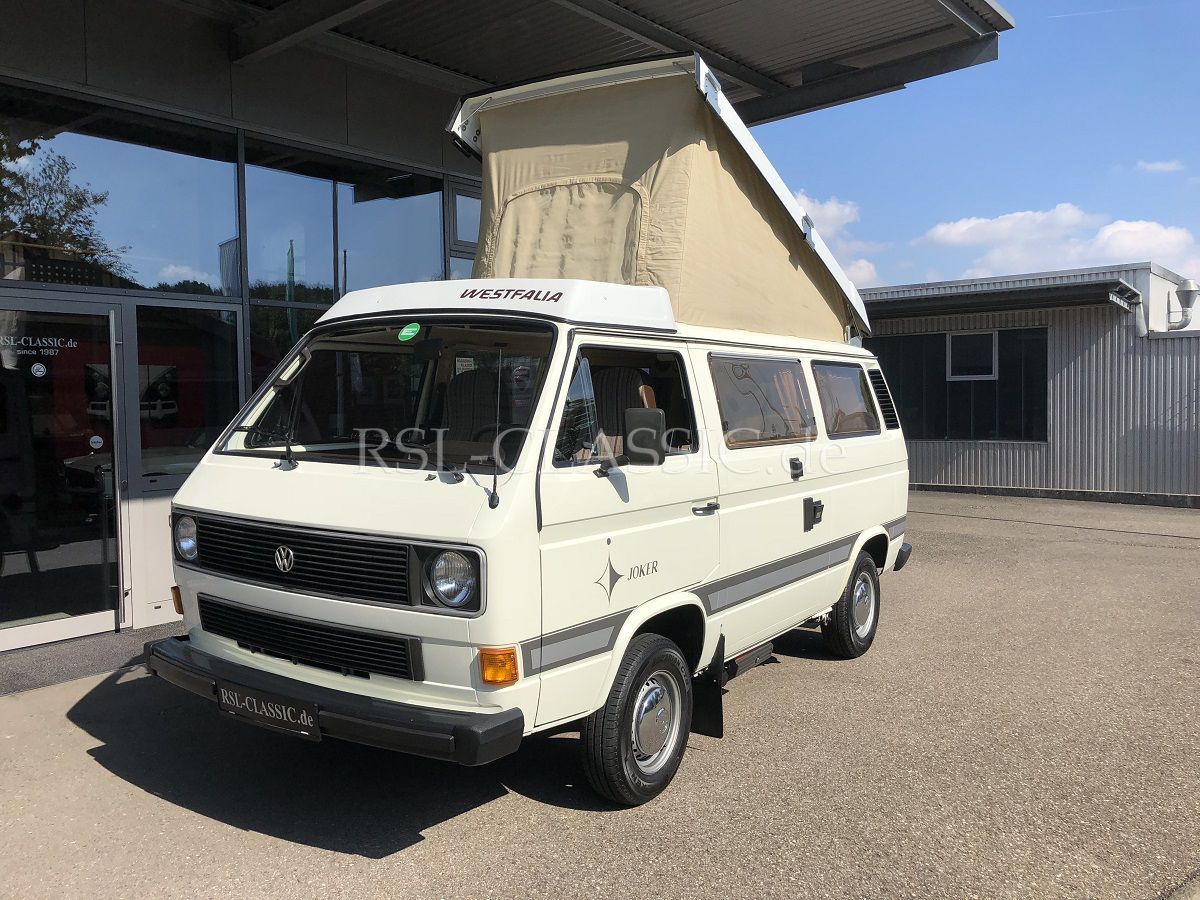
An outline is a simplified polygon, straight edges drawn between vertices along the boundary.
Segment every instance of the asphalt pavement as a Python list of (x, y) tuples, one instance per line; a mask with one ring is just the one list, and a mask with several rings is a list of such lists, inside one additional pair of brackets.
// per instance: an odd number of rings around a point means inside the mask
[(131, 669), (0, 697), (0, 896), (475, 897), (1165, 897), (1200, 871), (1200, 515), (1197, 511), (943, 494), (913, 494), (908, 537), (916, 549), (905, 571), (884, 576), (880, 633), (870, 653), (855, 662), (828, 658), (813, 634), (797, 632), (777, 642), (774, 659), (731, 683), (725, 699), (726, 739), (692, 737), (680, 774), (666, 794), (638, 810), (613, 809), (593, 796), (576, 767), (576, 735), (533, 738), (514, 756), (480, 769), (466, 769), (333, 741), (310, 744), (220, 718), (211, 705)]

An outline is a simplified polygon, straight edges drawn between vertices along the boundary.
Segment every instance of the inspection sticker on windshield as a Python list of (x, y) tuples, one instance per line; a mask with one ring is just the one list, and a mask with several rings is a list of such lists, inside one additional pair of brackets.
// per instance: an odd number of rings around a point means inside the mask
[(421, 326), (417, 323), (409, 323), (402, 328), (398, 333), (397, 337), (399, 341), (408, 341), (418, 334)]

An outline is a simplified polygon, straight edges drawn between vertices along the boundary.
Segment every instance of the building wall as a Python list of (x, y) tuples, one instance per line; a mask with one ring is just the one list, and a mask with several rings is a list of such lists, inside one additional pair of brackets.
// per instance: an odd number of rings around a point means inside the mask
[(1138, 493), (1200, 495), (1200, 341), (1194, 336), (1138, 338), (1133, 315), (1107, 304), (1074, 308), (885, 319), (873, 323), (875, 336), (1017, 327), (1048, 326), (1048, 441), (1044, 443), (973, 441), (909, 441), (911, 482), (920, 484)]
[(478, 177), (479, 165), (456, 149), (443, 131), (457, 98), (448, 93), (301, 46), (293, 47), (251, 64), (233, 64), (234, 33), (232, 24), (190, 10), (186, 4), (156, 0), (0, 0), (0, 75), (59, 88), (76, 90), (102, 99), (123, 101), (341, 151), (351, 151), (403, 165)]

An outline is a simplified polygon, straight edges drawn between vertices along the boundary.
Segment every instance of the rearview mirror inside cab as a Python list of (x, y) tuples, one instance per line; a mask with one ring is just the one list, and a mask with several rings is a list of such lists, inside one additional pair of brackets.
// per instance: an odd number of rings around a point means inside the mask
[(624, 433), (623, 437), (624, 455), (629, 465), (657, 466), (661, 464), (666, 454), (666, 422), (664, 410), (654, 408), (627, 408), (624, 414)]

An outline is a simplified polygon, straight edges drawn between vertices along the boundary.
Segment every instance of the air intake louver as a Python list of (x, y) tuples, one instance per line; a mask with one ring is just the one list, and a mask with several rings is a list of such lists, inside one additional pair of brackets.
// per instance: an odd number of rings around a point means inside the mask
[[(338, 599), (360, 600), (387, 605), (409, 605), (408, 569), (409, 547), (402, 542), (363, 536), (316, 532), (249, 521), (197, 516), (199, 556), (193, 565), (212, 572), (281, 589)], [(275, 559), (280, 547), (290, 551), (290, 567), (284, 572)]]
[(896, 429), (900, 427), (900, 423), (893, 400), (881, 370), (877, 369), (870, 369), (868, 374), (883, 417), (884, 423), (887, 429)]
[(311, 620), (271, 613), (224, 602), (200, 594), (198, 599), (201, 627), (204, 631), (236, 641), (243, 648), (293, 662), (361, 677), (377, 674), (412, 680), (422, 680), (424, 676), (419, 640), (405, 636), (332, 625)]

